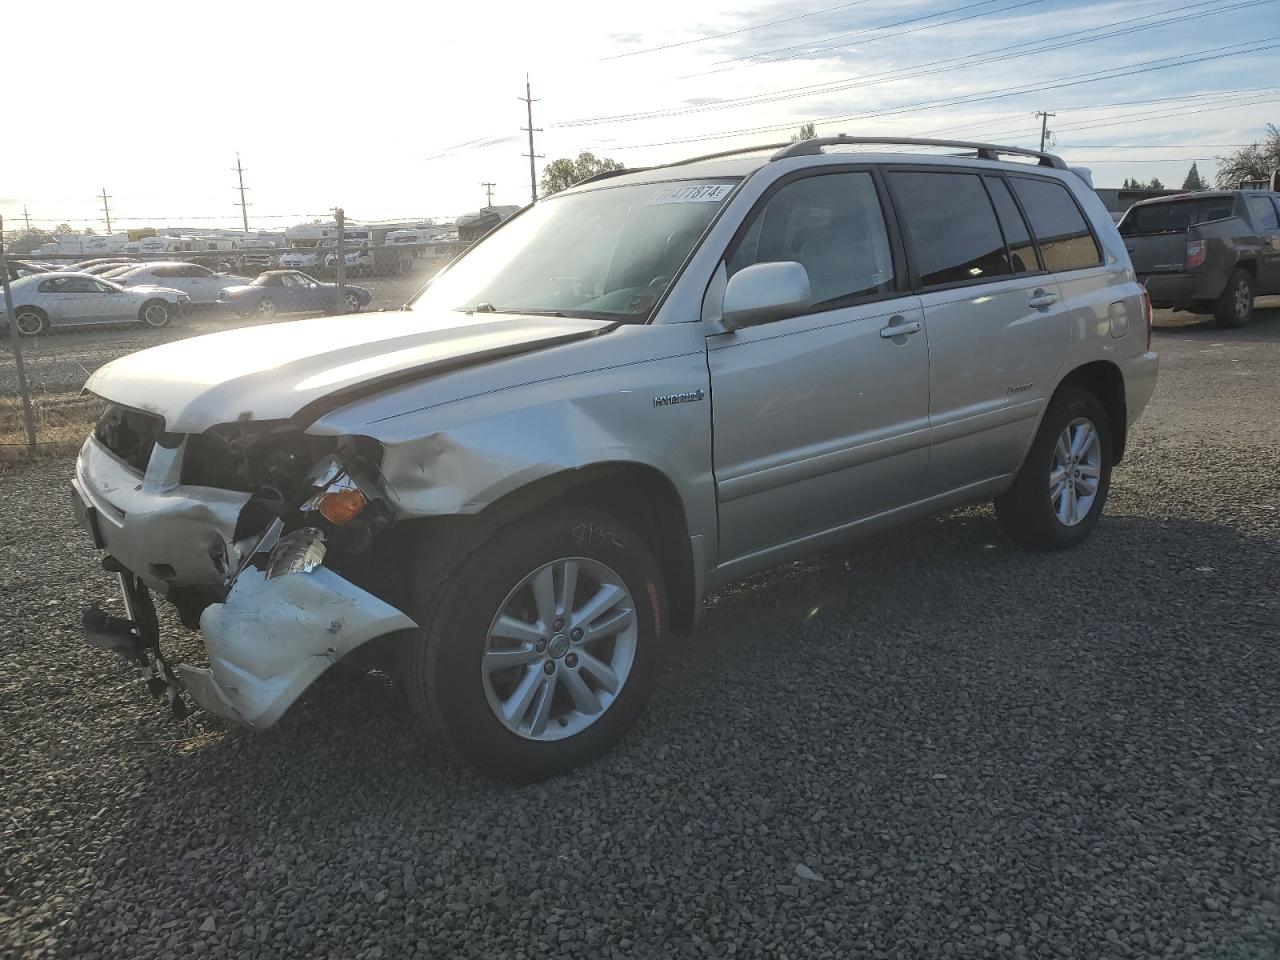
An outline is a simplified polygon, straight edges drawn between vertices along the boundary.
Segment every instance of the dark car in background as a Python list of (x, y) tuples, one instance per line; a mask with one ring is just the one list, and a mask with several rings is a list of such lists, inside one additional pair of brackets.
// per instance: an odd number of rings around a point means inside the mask
[(279, 313), (306, 312), (354, 313), (371, 303), (372, 293), (363, 287), (347, 285), (341, 294), (337, 284), (320, 282), (303, 272), (294, 270), (277, 270), (262, 273), (249, 284), (223, 289), (217, 302), (230, 306), (240, 316), (258, 315), (269, 318)]
[(1225, 328), (1243, 327), (1251, 320), (1255, 297), (1280, 294), (1280, 193), (1262, 190), (1239, 190), (1186, 194), (1140, 202), (1131, 207), (1118, 226), (1140, 281), (1147, 287), (1153, 306), (1213, 315), (1218, 326)]

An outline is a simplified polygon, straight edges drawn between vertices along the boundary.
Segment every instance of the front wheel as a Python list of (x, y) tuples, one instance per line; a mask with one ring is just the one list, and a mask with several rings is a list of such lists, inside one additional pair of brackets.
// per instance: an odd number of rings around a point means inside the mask
[(653, 691), (663, 641), (664, 587), (658, 566), (646, 542), (617, 520), (588, 508), (560, 507), (505, 525), (455, 569), (429, 610), (420, 611), (418, 621), (426, 625), (409, 641), (404, 679), (410, 705), (454, 751), (489, 775), (519, 783), (561, 774), (603, 753), (622, 737)]
[(362, 306), (360, 298), (354, 293), (349, 292), (345, 295), (344, 302), (347, 313), (356, 313), (360, 311)]
[(171, 308), (166, 302), (154, 300), (144, 304), (140, 311), (139, 318), (146, 325), (153, 328), (161, 328), (169, 325), (172, 315)]
[(30, 308), (19, 308), (15, 317), (15, 322), (18, 331), (21, 335), (30, 337), (42, 334), (48, 329), (48, 319), (42, 311)]
[(256, 307), (256, 312), (258, 316), (265, 318), (272, 318), (276, 316), (278, 312), (278, 308), (274, 301), (268, 297), (259, 301)]
[(1252, 317), (1254, 302), (1254, 292), (1253, 279), (1249, 272), (1243, 269), (1236, 269), (1232, 274), (1217, 302), (1214, 311), (1215, 322), (1218, 327), (1229, 329), (1242, 327), (1248, 324)]
[(1053, 397), (1029, 452), (1011, 488), (994, 501), (998, 518), (1010, 538), (1031, 549), (1062, 549), (1083, 542), (1101, 516), (1109, 488), (1112, 460), (1111, 426), (1104, 407), (1095, 395), (1083, 390), (1066, 387)]

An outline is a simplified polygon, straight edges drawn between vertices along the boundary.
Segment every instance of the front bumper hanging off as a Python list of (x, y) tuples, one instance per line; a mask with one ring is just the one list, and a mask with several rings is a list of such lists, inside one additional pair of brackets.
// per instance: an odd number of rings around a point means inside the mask
[(128, 618), (109, 617), (95, 606), (84, 611), (84, 626), (87, 642), (117, 653), (141, 667), (154, 695), (166, 695), (176, 715), (184, 717), (183, 689), (204, 709), (241, 724), (260, 729), (271, 726), (324, 670), (370, 639), (417, 626), (406, 614), (322, 565), (324, 540), (319, 531), (305, 530), (278, 540), (262, 538), (262, 570), (246, 560), (233, 580), (223, 602), (206, 606), (199, 621), (210, 666), (177, 665), (171, 668), (160, 652), (158, 619), (146, 584), (111, 554), (113, 528), (105, 531), (95, 507), (84, 500), (78, 486), (73, 495), (75, 512), (99, 548), (105, 549), (104, 567), (119, 574)]

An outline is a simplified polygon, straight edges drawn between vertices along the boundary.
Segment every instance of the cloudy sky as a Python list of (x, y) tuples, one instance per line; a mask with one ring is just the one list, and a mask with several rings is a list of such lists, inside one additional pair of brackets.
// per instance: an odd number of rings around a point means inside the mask
[[(1037, 109), (1057, 112), (1049, 122), (1059, 153), (1094, 170), (1099, 187), (1138, 177), (1180, 185), (1192, 158), (1209, 158), (1259, 138), (1267, 122), (1280, 122), (1280, 0), (889, 0), (750, 2), (730, 7), (698, 0), (613, 4), (590, 0), (535, 3), (256, 3), (228, 0), (212, 5), (137, 2), (122, 8), (92, 0), (63, 0), (56, 4), (22, 4), (9, 11), (5, 63), (32, 112), (10, 111), (0, 179), (0, 211), (11, 224), (27, 209), (35, 225), (101, 223), (100, 190), (107, 188), (115, 226), (239, 223), (233, 168), (238, 150), (247, 169), (251, 226), (281, 227), (343, 205), (351, 218), (449, 216), (483, 204), (482, 181), (494, 181), (496, 203), (524, 203), (530, 195), (522, 97), (526, 71), (533, 83), (537, 152), (550, 159), (589, 150), (634, 166), (779, 139), (811, 120), (821, 133), (952, 136), (1026, 145), (1038, 143)], [(1212, 175), (1213, 159), (1200, 159), (1200, 172)]]

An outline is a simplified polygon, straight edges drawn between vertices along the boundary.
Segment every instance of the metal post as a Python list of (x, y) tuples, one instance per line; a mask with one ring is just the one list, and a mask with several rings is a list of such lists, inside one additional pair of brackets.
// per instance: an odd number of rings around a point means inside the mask
[(346, 288), (345, 263), (345, 216), (343, 208), (335, 208), (335, 219), (337, 230), (336, 257), (338, 297), (338, 312), (345, 312)]
[(243, 178), (244, 167), (242, 167), (239, 154), (236, 154), (237, 166), (238, 167), (234, 168), (238, 175), (240, 201), (238, 205), (241, 207), (242, 212), (243, 230), (245, 234), (249, 234), (249, 227), (247, 219), (247, 203), (245, 199), (245, 192), (248, 188), (244, 187)]
[(18, 387), (22, 405), (25, 430), (29, 449), (34, 452), (37, 442), (29, 386), (26, 378), (19, 333), (16, 323), (16, 318), (10, 286), (10, 274), (4, 251), (3, 239), (4, 221), (0, 215), (0, 277), (2, 281), (5, 306), (5, 315), (15, 360)]
[(106, 230), (108, 235), (112, 235), (112, 231), (108, 199), (112, 198), (107, 194), (105, 186), (101, 195), (103, 202), (103, 207), (106, 225)]

